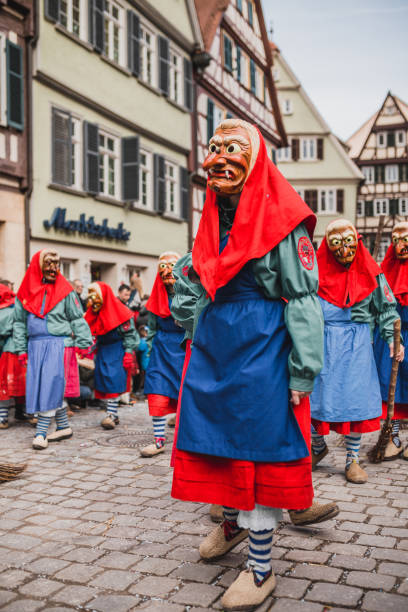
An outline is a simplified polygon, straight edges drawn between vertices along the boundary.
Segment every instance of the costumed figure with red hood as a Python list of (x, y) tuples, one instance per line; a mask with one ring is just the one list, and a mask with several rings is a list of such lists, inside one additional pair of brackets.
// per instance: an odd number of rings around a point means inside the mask
[(166, 419), (167, 415), (176, 413), (180, 385), (185, 353), (181, 346), (184, 336), (184, 329), (176, 324), (170, 312), (170, 308), (174, 292), (175, 279), (173, 273), (173, 268), (181, 256), (177, 253), (169, 251), (161, 254), (159, 258), (157, 274), (150, 298), (146, 304), (146, 308), (149, 312), (148, 325), (149, 362), (145, 376), (144, 392), (147, 396), (149, 411), (153, 424), (154, 442), (141, 450), (141, 457), (152, 457), (164, 451), (166, 439), (165, 433)]
[[(208, 173), (207, 196), (192, 253), (193, 266), (188, 270), (189, 279), (201, 287), (201, 295), (192, 301), (195, 309), (191, 355), (180, 394), (179, 429), (175, 453), (172, 496), (181, 500), (223, 505), (225, 518), (200, 545), (200, 556), (208, 562), (222, 556), (249, 536), (250, 546), (248, 564), (221, 599), (224, 610), (255, 609), (274, 590), (275, 580), (271, 565), (272, 534), (285, 508), (305, 522), (317, 522), (336, 515), (338, 511), (336, 504), (312, 505), (313, 489), (311, 476), (309, 395), (323, 362), (323, 318), (317, 296), (318, 278), (314, 251), (310, 238), (316, 222), (315, 216), (268, 158), (265, 143), (259, 131), (245, 120), (229, 119), (219, 125), (209, 143), (209, 154), (203, 166)], [(188, 316), (175, 312), (176, 319), (183, 321)]]
[[(327, 455), (328, 449), (324, 437), (331, 430), (345, 436), (346, 453), (345, 476), (348, 481), (358, 484), (366, 483), (368, 475), (359, 464), (359, 452), (362, 434), (380, 429), (381, 402), (380, 386), (372, 346), (372, 329), (377, 323), (382, 337), (387, 344), (388, 361), (393, 354), (393, 323), (398, 317), (396, 302), (381, 270), (363, 244), (353, 224), (345, 219), (338, 219), (327, 226), (325, 238), (320, 245), (317, 255), (319, 270), (319, 297), (325, 321), (325, 348), (323, 369), (316, 379), (311, 401), (312, 422), (314, 429), (312, 433), (312, 462), (314, 467)], [(396, 359), (401, 360), (403, 353), (403, 346)]]
[[(72, 430), (69, 424), (64, 397), (79, 397), (79, 377), (76, 353), (83, 355), (92, 343), (92, 337), (88, 326), (84, 319), (82, 307), (71, 285), (62, 275), (59, 270), (60, 255), (54, 250), (44, 249), (33, 256), (18, 292), (15, 304), (14, 339), (20, 363), (27, 366), (26, 385), (26, 413), (31, 414), (38, 414), (38, 422), (32, 448), (39, 450), (46, 448), (49, 442), (60, 441), (72, 436)], [(48, 430), (51, 420), (55, 416), (56, 422), (56, 431), (48, 435)]]
[(9, 407), (15, 405), (15, 418), (18, 420), (24, 420), (25, 378), (25, 367), (19, 362), (13, 335), (14, 313), (15, 294), (5, 285), (0, 284), (0, 350), (1, 354), (0, 359), (0, 429), (8, 428)]
[(85, 316), (96, 342), (96, 351), (94, 377), (95, 398), (105, 400), (107, 407), (107, 412), (101, 424), (104, 429), (114, 429), (119, 423), (118, 409), (119, 403), (119, 396), (130, 390), (132, 372), (134, 368), (133, 352), (137, 349), (140, 339), (134, 325), (133, 312), (116, 298), (110, 286), (103, 282), (99, 281), (89, 284), (88, 291), (87, 310)]
[[(392, 233), (392, 242), (381, 265), (382, 270), (388, 282), (397, 301), (397, 311), (401, 318), (401, 333), (404, 346), (408, 344), (408, 222), (401, 222), (394, 226)], [(401, 456), (408, 461), (408, 445), (404, 450), (399, 435), (400, 419), (408, 419), (408, 357), (406, 353), (404, 359), (399, 365), (395, 397), (395, 404), (391, 438), (385, 450), (384, 460), (391, 461)], [(374, 335), (374, 350), (380, 384), (383, 407), (383, 418), (387, 417), (387, 400), (391, 369), (388, 347), (381, 336), (380, 329), (376, 328)]]

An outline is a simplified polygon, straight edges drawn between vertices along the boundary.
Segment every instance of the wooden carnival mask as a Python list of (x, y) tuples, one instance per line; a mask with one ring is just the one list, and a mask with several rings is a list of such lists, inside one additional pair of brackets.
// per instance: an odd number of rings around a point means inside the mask
[(358, 239), (357, 232), (353, 224), (346, 219), (339, 219), (329, 224), (326, 230), (326, 239), (329, 249), (340, 264), (347, 266), (351, 264), (355, 257), (358, 245)]
[(392, 241), (396, 257), (400, 260), (408, 260), (408, 222), (401, 222), (396, 225), (393, 229), (392, 234)]
[(60, 259), (58, 252), (49, 250), (44, 250), (40, 256), (40, 264), (43, 277), (44, 280), (50, 283), (54, 283), (59, 273)]
[(91, 308), (92, 312), (96, 314), (100, 311), (103, 305), (103, 301), (102, 296), (100, 292), (96, 286), (91, 284), (88, 288), (87, 304), (87, 308)]
[(171, 252), (167, 252), (162, 254), (159, 258), (158, 268), (158, 272), (161, 278), (164, 285), (168, 291), (171, 291), (176, 281), (173, 274), (173, 269), (176, 263), (180, 257), (177, 253)]

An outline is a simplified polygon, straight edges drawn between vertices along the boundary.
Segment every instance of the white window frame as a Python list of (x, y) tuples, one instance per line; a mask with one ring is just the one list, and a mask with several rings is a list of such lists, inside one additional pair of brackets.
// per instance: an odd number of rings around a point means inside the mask
[[(405, 146), (406, 144), (406, 131), (404, 130), (398, 130), (397, 129), (395, 139), (396, 137), (396, 146)], [(400, 142), (400, 136), (402, 137)]]
[[(139, 154), (139, 198), (135, 205), (144, 210), (154, 210), (153, 199), (153, 156), (151, 152), (141, 147)], [(145, 162), (143, 159), (145, 156)]]
[(391, 243), (391, 239), (389, 236), (381, 237), (378, 253), (377, 259), (381, 261), (382, 260), (383, 260), (389, 247)]
[(359, 200), (357, 201), (356, 210), (356, 217), (363, 217), (364, 215), (365, 204), (364, 200)]
[(299, 152), (300, 154), (299, 158), (303, 161), (315, 161), (317, 158), (317, 138), (314, 137), (310, 138), (300, 138), (300, 148)]
[(280, 71), (278, 67), (274, 67), (272, 70), (273, 79), (275, 83), (279, 81), (280, 79)]
[(374, 216), (389, 215), (389, 199), (387, 198), (380, 198), (374, 200)]
[(183, 62), (183, 58), (179, 52), (172, 47), (170, 47), (169, 78), (169, 99), (179, 105), (183, 104), (184, 94), (183, 85), (184, 87), (183, 78), (183, 73), (182, 68)]
[(7, 82), (6, 59), (6, 36), (4, 32), (0, 32), (0, 125), (7, 126)]
[[(111, 61), (119, 65), (124, 66), (125, 64), (125, 51), (124, 47), (125, 39), (125, 30), (124, 26), (125, 10), (116, 0), (105, 0), (104, 21), (104, 55)], [(118, 12), (118, 17), (113, 16), (112, 12), (115, 8)], [(117, 37), (118, 41), (116, 50), (115, 39), (115, 30), (117, 33)]]
[(78, 190), (82, 190), (83, 159), (82, 133), (82, 123), (80, 118), (71, 115), (71, 126), (73, 129), (71, 132), (71, 145), (72, 149), (71, 154), (72, 165), (71, 180), (71, 186)]
[(397, 164), (392, 164), (390, 165), (385, 165), (385, 183), (395, 183), (399, 181), (399, 168)]
[[(99, 195), (100, 195), (120, 200), (120, 157), (119, 153), (120, 149), (120, 139), (116, 136), (100, 128), (99, 133), (99, 144), (98, 148), (99, 156), (99, 162), (98, 166), (99, 170)], [(112, 169), (112, 165), (109, 160), (113, 160), (113, 194), (110, 190), (110, 173)], [(107, 139), (112, 139), (113, 143), (113, 149), (109, 149), (107, 145)], [(105, 144), (102, 146), (100, 142), (102, 136), (105, 140)], [(103, 179), (101, 177), (101, 171), (103, 168)], [(101, 181), (103, 180), (103, 189), (101, 189)]]
[(375, 181), (375, 171), (374, 166), (362, 166), (362, 168), (361, 169), (365, 179), (365, 183), (368, 184), (373, 184)]
[[(387, 144), (387, 135), (385, 131), (381, 132), (378, 132), (376, 138), (377, 147), (380, 148), (386, 148)], [(382, 140), (383, 142), (381, 143), (380, 141)]]
[(278, 149), (277, 150), (277, 161), (280, 162), (288, 162), (292, 161), (292, 157), (291, 146), (290, 146)]
[(283, 115), (289, 115), (293, 114), (293, 104), (291, 99), (285, 99), (283, 102)]
[[(67, 280), (71, 280), (71, 279), (73, 275), (73, 261), (68, 259), (62, 258), (60, 260), (60, 270), (62, 274)], [(68, 273), (67, 275), (66, 271), (67, 269)]]
[(320, 188), (318, 191), (318, 213), (325, 215), (332, 215), (337, 213), (336, 193), (336, 189), (332, 187), (325, 188)]
[(408, 216), (408, 198), (399, 198), (399, 207), (398, 205), (399, 211), (399, 215), (404, 216)]
[(305, 190), (302, 188), (297, 188), (299, 189), (295, 189), (299, 196), (304, 200), (304, 194)]
[(166, 200), (166, 214), (177, 217), (181, 217), (180, 202), (179, 184), (178, 171), (179, 169), (177, 164), (165, 159), (165, 178)]
[[(140, 20), (140, 36), (139, 40), (140, 50), (140, 71), (139, 78), (144, 82), (153, 87), (157, 87), (157, 37), (156, 32), (149, 27), (144, 21)], [(149, 37), (149, 42), (146, 41), (148, 35)], [(149, 65), (149, 70), (146, 69)]]
[[(87, 28), (88, 24), (87, 5), (86, 0), (60, 0), (60, 20), (59, 24), (75, 36), (83, 40), (87, 40)], [(79, 27), (78, 31), (74, 31), (74, 8), (78, 7), (79, 15)], [(66, 23), (61, 23), (61, 14), (65, 4), (66, 10)]]

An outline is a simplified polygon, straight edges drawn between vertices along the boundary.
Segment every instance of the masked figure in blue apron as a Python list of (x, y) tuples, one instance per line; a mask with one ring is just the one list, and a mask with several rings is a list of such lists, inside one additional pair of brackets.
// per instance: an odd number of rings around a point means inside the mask
[[(311, 399), (312, 422), (314, 427), (312, 434), (312, 460), (314, 468), (327, 454), (328, 450), (324, 437), (331, 430), (345, 436), (346, 453), (345, 476), (348, 481), (358, 484), (367, 482), (367, 473), (359, 464), (359, 452), (362, 433), (380, 430), (381, 402), (380, 388), (372, 345), (372, 331), (374, 324), (378, 325), (381, 334), (388, 347), (388, 360), (393, 353), (393, 321), (398, 318), (396, 302), (381, 270), (362, 243), (353, 224), (344, 218), (328, 224), (326, 235), (317, 253), (319, 272), (319, 297), (325, 321), (325, 347), (323, 368), (316, 380)], [(404, 353), (402, 347), (399, 357)]]

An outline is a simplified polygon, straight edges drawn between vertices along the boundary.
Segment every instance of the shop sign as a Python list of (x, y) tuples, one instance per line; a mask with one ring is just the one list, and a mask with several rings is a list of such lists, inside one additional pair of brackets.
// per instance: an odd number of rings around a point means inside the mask
[(78, 220), (66, 220), (66, 208), (56, 207), (53, 212), (51, 218), (43, 221), (44, 228), (48, 230), (53, 227), (53, 229), (65, 231), (66, 233), (77, 232), (82, 235), (85, 234), (99, 238), (105, 238), (123, 241), (128, 241), (132, 232), (124, 230), (123, 223), (119, 222), (116, 228), (108, 226), (108, 219), (104, 219), (101, 224), (96, 224), (94, 216), (86, 217), (85, 213), (81, 213)]

